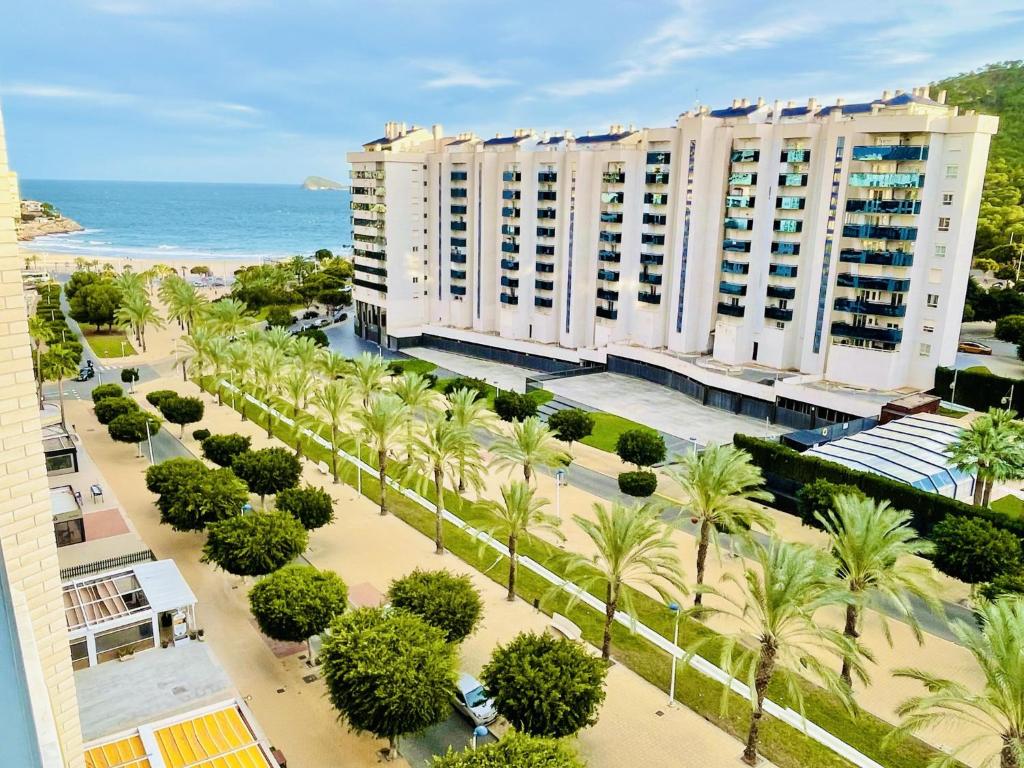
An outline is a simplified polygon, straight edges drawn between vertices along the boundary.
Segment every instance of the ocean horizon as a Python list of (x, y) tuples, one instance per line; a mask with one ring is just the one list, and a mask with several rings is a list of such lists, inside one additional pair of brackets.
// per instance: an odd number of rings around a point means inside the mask
[(306, 190), (299, 184), (43, 180), (23, 178), (20, 182), (21, 198), (48, 202), (85, 228), (82, 232), (44, 236), (21, 244), (23, 248), (80, 256), (118, 256), (140, 258), (204, 260), (248, 258), (278, 258), (299, 254), (310, 255), (320, 247), (340, 252), (351, 246), (348, 191)]

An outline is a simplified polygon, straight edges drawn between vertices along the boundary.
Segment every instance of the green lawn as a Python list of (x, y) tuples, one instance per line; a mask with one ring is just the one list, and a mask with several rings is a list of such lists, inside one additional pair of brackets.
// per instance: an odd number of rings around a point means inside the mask
[(1024, 502), (1015, 495), (1010, 494), (991, 502), (991, 509), (998, 511), (1010, 518), (1017, 519), (1024, 518)]
[[(274, 306), (279, 306), (277, 305), (268, 305), (259, 309), (255, 316), (255, 320), (260, 322), (265, 321), (269, 310)], [(300, 310), (304, 312), (307, 308), (305, 304), (299, 303), (294, 303), (296, 304), (284, 305), (294, 314)]]
[(88, 343), (95, 354), (101, 358), (115, 358), (127, 355), (134, 355), (136, 351), (125, 334), (119, 331), (105, 332), (86, 331), (85, 336)]
[(406, 359), (404, 358), (393, 362), (400, 363), (404, 372), (416, 373), (422, 376), (433, 371), (437, 368), (436, 364), (428, 361), (416, 358), (412, 358)]
[(651, 429), (639, 423), (605, 412), (592, 412), (595, 424), (592, 434), (585, 438), (581, 442), (592, 447), (613, 453), (615, 452), (617, 440), (623, 432), (636, 429)]
[(965, 369), (964, 370), (965, 373), (992, 374), (989, 368), (985, 366), (973, 366)]
[(938, 414), (949, 418), (958, 419), (963, 417), (970, 412), (957, 409), (951, 409), (940, 406), (938, 410)]

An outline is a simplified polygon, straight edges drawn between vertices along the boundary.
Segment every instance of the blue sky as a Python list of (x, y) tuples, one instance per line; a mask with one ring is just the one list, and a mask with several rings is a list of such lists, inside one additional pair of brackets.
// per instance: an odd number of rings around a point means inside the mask
[(373, 0), (355, 3), (320, 0), (45, 0), (7, 4), (4, 41), (0, 49), (0, 91), (12, 164), (24, 178), (296, 182), (311, 174), (345, 178), (344, 152), (380, 135), (385, 120), (443, 124), (448, 133), (472, 129), (484, 137), (522, 127), (582, 132), (606, 128), (611, 122), (666, 126), (698, 101), (718, 107), (735, 97), (828, 100), (869, 98), (886, 88), (907, 88), (996, 61), (1024, 58), (1024, 0), (936, 0), (881, 3), (702, 0), (519, 0)]

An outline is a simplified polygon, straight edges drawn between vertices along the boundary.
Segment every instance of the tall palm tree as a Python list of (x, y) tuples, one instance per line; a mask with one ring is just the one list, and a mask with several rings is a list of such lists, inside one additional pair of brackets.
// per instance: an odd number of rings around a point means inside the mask
[(322, 354), (320, 349), (312, 339), (305, 337), (294, 337), (290, 349), (290, 355), (295, 363), (303, 367), (308, 371), (312, 372), (319, 363)]
[(539, 467), (550, 467), (569, 463), (571, 456), (564, 450), (552, 431), (538, 417), (532, 416), (524, 420), (512, 423), (510, 434), (499, 436), (489, 449), (494, 457), (493, 466), (502, 471), (522, 466), (525, 481), (530, 481), (535, 469)]
[(312, 414), (306, 411), (302, 411), (291, 416), (292, 424), (289, 430), (289, 437), (294, 441), (296, 458), (301, 459), (305, 456), (305, 448), (312, 436), (310, 433), (316, 433), (319, 425), (318, 419)]
[[(565, 579), (595, 594), (604, 594), (605, 616), (602, 646), (602, 658), (610, 659), (612, 628), (617, 610), (621, 608), (634, 620), (635, 614), (631, 588), (650, 587), (668, 603), (671, 599), (670, 588), (684, 594), (688, 591), (676, 545), (671, 538), (671, 528), (660, 519), (660, 506), (647, 501), (630, 506), (613, 502), (609, 505), (594, 503), (595, 521), (575, 514), (572, 518), (593, 543), (597, 553), (590, 559), (574, 553), (568, 556), (568, 566), (565, 572)], [(579, 597), (574, 594), (570, 606)]]
[[(983, 601), (977, 608), (978, 624), (955, 620), (950, 625), (959, 642), (973, 657), (984, 678), (984, 685), (978, 692), (963, 684), (920, 669), (898, 669), (893, 674), (921, 682), (927, 690), (925, 694), (907, 699), (896, 710), (902, 721), (893, 736), (935, 726), (948, 725), (959, 729), (966, 723), (999, 739), (999, 751), (987, 755), (980, 764), (988, 767), (997, 764), (1002, 768), (1019, 768), (1024, 765), (1024, 636), (1024, 596), (1003, 596), (992, 603)], [(955, 764), (955, 758), (964, 750), (982, 743), (986, 736), (978, 735), (954, 750), (951, 755), (937, 756), (927, 768), (944, 768)]]
[(247, 306), (244, 302), (231, 298), (225, 298), (207, 305), (205, 312), (206, 321), (216, 330), (229, 338), (238, 336), (255, 322), (255, 318), (248, 310)]
[[(444, 494), (447, 479), (454, 485), (461, 469), (466, 480), (477, 490), (483, 486), (483, 464), (479, 459), (467, 461), (469, 443), (476, 444), (473, 436), (465, 429), (444, 418), (436, 416), (410, 432), (407, 449), (408, 457), (406, 477), (421, 493), (430, 482), (422, 470), (426, 469), (432, 479), (435, 498), (435, 540), (436, 554), (444, 554), (443, 529)], [(413, 409), (407, 402), (403, 404), (411, 414)]]
[(319, 360), (318, 367), (323, 376), (329, 380), (333, 380), (342, 378), (350, 372), (352, 365), (349, 359), (338, 353), (328, 350), (324, 350)]
[(42, 386), (43, 378), (41, 363), (42, 347), (53, 340), (53, 333), (42, 318), (37, 315), (31, 315), (28, 320), (28, 330), (34, 346), (36, 361), (37, 398), (39, 403), (39, 407), (42, 408), (43, 403)]
[[(193, 286), (183, 279), (176, 276), (166, 280), (162, 283), (158, 292), (160, 297), (167, 306), (168, 318), (176, 321), (187, 333), (191, 333), (196, 322), (209, 303), (207, 299)], [(217, 302), (218, 305), (226, 302)]]
[(145, 277), (144, 273), (136, 273), (127, 269), (114, 279), (114, 284), (121, 289), (123, 295), (127, 295), (145, 292)]
[(369, 397), (368, 405), (356, 414), (365, 443), (376, 452), (380, 485), (380, 505), (381, 515), (387, 515), (387, 469), (388, 461), (407, 441), (411, 425), (412, 415), (408, 407), (396, 396), (387, 392), (377, 392)]
[(352, 414), (355, 395), (353, 389), (347, 382), (340, 380), (330, 380), (314, 393), (312, 400), (313, 405), (320, 416), (327, 424), (330, 430), (331, 454), (331, 469), (335, 484), (339, 481), (338, 468), (338, 452), (341, 448), (340, 443)]
[(40, 361), (40, 375), (45, 380), (57, 382), (58, 388), (61, 418), (61, 423), (65, 425), (65, 408), (63, 384), (64, 379), (77, 372), (79, 357), (75, 351), (59, 343), (50, 344)]
[(146, 345), (145, 332), (148, 325), (158, 328), (163, 327), (163, 321), (150, 300), (147, 294), (140, 290), (136, 292), (125, 294), (121, 305), (117, 310), (115, 315), (120, 325), (130, 328), (134, 333), (137, 342), (141, 344), (143, 353), (147, 349)]
[(764, 481), (760, 468), (751, 463), (749, 454), (731, 445), (708, 445), (702, 453), (692, 452), (680, 458), (678, 464), (666, 472), (682, 488), (681, 514), (689, 513), (700, 524), (696, 564), (696, 585), (694, 603), (697, 607), (702, 604), (704, 578), (708, 551), (712, 543), (720, 560), (719, 533), (744, 534), (753, 524), (768, 530), (772, 525), (772, 519), (755, 501), (771, 501), (772, 495), (761, 488)]
[[(919, 557), (934, 551), (934, 545), (919, 538), (911, 526), (911, 513), (891, 508), (888, 502), (838, 493), (834, 499), (833, 510), (825, 516), (815, 513), (831, 540), (832, 552), (839, 564), (838, 576), (846, 585), (854, 599), (846, 605), (845, 635), (853, 642), (859, 637), (859, 620), (866, 605), (878, 598), (886, 600), (911, 627), (919, 643), (923, 642), (920, 625), (909, 599), (912, 595), (924, 600), (937, 613), (941, 612), (934, 569)], [(840, 676), (847, 685), (852, 684), (850, 659), (844, 657)], [(885, 613), (879, 612), (885, 636), (891, 646), (892, 641)]]
[(273, 437), (273, 404), (274, 398), (279, 388), (279, 378), (285, 362), (285, 355), (280, 349), (269, 346), (258, 347), (253, 359), (253, 372), (256, 386), (266, 407), (266, 429), (268, 438)]
[(210, 363), (209, 354), (209, 345), (214, 335), (205, 326), (196, 326), (192, 333), (181, 337), (178, 350), (182, 368), (183, 380), (188, 381), (187, 371), (190, 370), (200, 384), (204, 373)]
[(225, 371), (229, 370), (232, 361), (230, 353), (231, 344), (222, 336), (216, 335), (211, 337), (207, 345), (207, 355), (213, 374), (218, 404), (222, 404), (222, 381)]
[(959, 470), (976, 475), (973, 504), (988, 506), (995, 481), (1018, 478), (1024, 473), (1024, 439), (1021, 428), (1013, 420), (1016, 415), (1015, 411), (992, 408), (989, 412), (975, 419), (970, 426), (962, 431), (956, 441), (946, 449), (951, 461)]
[(518, 545), (520, 541), (530, 539), (539, 531), (547, 531), (560, 538), (564, 538), (559, 526), (561, 521), (547, 511), (549, 500), (537, 496), (536, 490), (524, 481), (515, 480), (501, 487), (501, 501), (487, 500), (481, 502), (482, 508), (490, 514), (493, 519), (487, 530), (492, 537), (505, 540), (509, 553), (509, 564), (507, 601), (514, 601), (518, 559)]
[(364, 407), (368, 407), (371, 396), (384, 388), (386, 380), (390, 374), (387, 364), (381, 357), (372, 355), (368, 353), (363, 353), (352, 361), (350, 372), (356, 392)]
[[(475, 390), (467, 388), (461, 388), (456, 390), (448, 396), (449, 407), (448, 412), (448, 418), (456, 424), (474, 433), (478, 430), (494, 431), (500, 421), (495, 413), (487, 407), (486, 400)], [(465, 490), (465, 483), (460, 472), (459, 492)], [(479, 447), (473, 446), (473, 455), (479, 455)]]
[(292, 416), (295, 416), (303, 410), (307, 399), (313, 387), (314, 381), (313, 377), (308, 369), (299, 365), (293, 365), (280, 379), (281, 401), (288, 406)]
[(428, 416), (440, 412), (445, 407), (445, 400), (443, 395), (434, 389), (430, 380), (416, 372), (406, 372), (392, 379), (392, 391), (415, 413), (422, 416)]
[[(238, 395), (242, 395), (243, 383), (251, 377), (253, 358), (252, 347), (241, 342), (229, 343), (227, 366), (230, 373), (230, 380)], [(246, 411), (244, 398), (241, 402), (241, 420), (246, 421)], [(232, 394), (232, 402), (234, 403), (236, 395)]]
[[(746, 683), (750, 691), (751, 716), (746, 745), (741, 759), (749, 765), (756, 765), (765, 694), (781, 666), (792, 673), (783, 677), (788, 695), (803, 711), (803, 695), (797, 673), (806, 674), (852, 707), (851, 690), (827, 662), (827, 657), (850, 658), (851, 672), (862, 680), (866, 679), (860, 657), (869, 657), (866, 651), (842, 633), (816, 618), (819, 609), (850, 604), (853, 598), (836, 575), (837, 563), (830, 554), (810, 545), (783, 542), (773, 537), (766, 545), (747, 538), (742, 545), (748, 561), (741, 576), (726, 572), (721, 581), (735, 584), (739, 589), (738, 596), (709, 589), (721, 599), (715, 611), (732, 617), (740, 626), (736, 633), (726, 637), (721, 650), (720, 666), (730, 675)], [(756, 653), (746, 653), (737, 647), (750, 641), (756, 642)], [(690, 652), (695, 652), (704, 641), (698, 641)]]
[(280, 350), (284, 354), (290, 354), (296, 338), (286, 328), (275, 326), (264, 333), (263, 339), (263, 343), (267, 346)]

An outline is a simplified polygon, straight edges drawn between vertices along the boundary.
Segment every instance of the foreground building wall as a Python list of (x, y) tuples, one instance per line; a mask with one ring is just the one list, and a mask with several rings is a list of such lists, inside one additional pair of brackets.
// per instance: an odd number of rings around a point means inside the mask
[[(356, 281), (357, 315), (384, 321), (361, 325), (361, 333), (391, 346), (441, 328), (499, 348), (513, 341), (549, 345), (593, 360), (612, 348), (628, 358), (630, 348), (662, 352), (671, 357), (710, 356), (724, 366), (754, 364), (870, 389), (930, 388), (935, 368), (954, 359), (990, 137), (996, 131), (997, 118), (961, 113), (923, 88), (862, 104), (806, 105), (735, 102), (727, 109), (686, 112), (672, 128), (642, 129), (614, 126), (599, 136), (541, 135), (525, 129), (489, 140), (388, 124), (385, 136), (352, 154), (356, 268), (374, 277)], [(362, 185), (363, 174), (373, 174), (373, 188)]]

